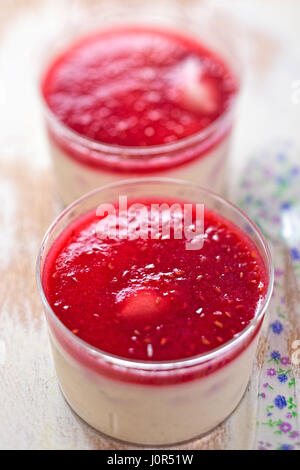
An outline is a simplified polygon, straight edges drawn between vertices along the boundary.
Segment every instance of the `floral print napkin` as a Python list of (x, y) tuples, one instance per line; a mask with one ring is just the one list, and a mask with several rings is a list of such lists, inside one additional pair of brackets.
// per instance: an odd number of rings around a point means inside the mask
[[(268, 322), (266, 334), (266, 345), (264, 362), (260, 371), (257, 410), (257, 417), (255, 439), (253, 447), (260, 450), (293, 450), (300, 449), (300, 432), (298, 412), (300, 398), (296, 393), (299, 382), (293, 359), (288, 352), (288, 336), (291, 330), (289, 315), (289, 308), (286, 297), (286, 255), (291, 256), (291, 264), (300, 288), (300, 246), (289, 246), (284, 249), (281, 239), (282, 227), (282, 212), (300, 204), (300, 152), (289, 142), (277, 142), (261, 152), (251, 159), (240, 187), (238, 204), (260, 227), (269, 242), (273, 257), (275, 272), (275, 280), (273, 296), (268, 309)], [(296, 352), (300, 359), (300, 351)]]

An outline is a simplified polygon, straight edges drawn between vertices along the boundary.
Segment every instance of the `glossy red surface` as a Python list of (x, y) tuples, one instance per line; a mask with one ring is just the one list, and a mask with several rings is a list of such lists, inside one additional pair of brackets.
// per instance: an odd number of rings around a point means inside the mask
[(48, 70), (42, 85), (42, 90), (47, 104), (60, 121), (81, 135), (103, 143), (125, 146), (150, 146), (171, 143), (192, 135), (204, 129), (217, 119), (228, 107), (233, 96), (237, 90), (236, 80), (221, 58), (194, 39), (173, 31), (143, 27), (121, 27), (104, 32), (100, 32), (85, 38), (75, 44), (59, 57)]
[[(122, 239), (117, 235), (112, 238), (101, 239), (100, 220), (94, 211), (76, 221), (66, 229), (54, 244), (46, 259), (43, 274), (43, 286), (48, 300), (57, 317), (76, 335), (97, 348), (125, 358), (160, 361), (185, 358), (209, 351), (225, 343), (247, 326), (266, 293), (267, 277), (265, 266), (253, 242), (237, 227), (216, 213), (206, 209), (204, 222), (205, 236), (203, 249), (192, 251), (186, 249), (186, 239), (174, 239), (172, 226), (169, 239), (139, 239), (134, 240)], [(136, 223), (146, 219), (141, 211), (129, 222), (129, 233), (136, 231)], [(168, 214), (163, 212), (160, 234), (168, 221)], [(146, 207), (150, 207), (150, 201), (143, 201)], [(179, 201), (179, 209), (183, 206)]]

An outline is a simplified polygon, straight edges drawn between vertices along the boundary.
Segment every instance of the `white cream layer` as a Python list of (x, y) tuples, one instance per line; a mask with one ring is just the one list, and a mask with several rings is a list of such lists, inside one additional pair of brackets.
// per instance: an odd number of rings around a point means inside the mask
[(50, 147), (55, 169), (57, 180), (59, 193), (65, 205), (67, 205), (86, 193), (98, 187), (121, 180), (139, 177), (168, 177), (181, 179), (195, 183), (219, 193), (223, 193), (226, 179), (226, 172), (229, 149), (230, 137), (230, 133), (218, 144), (204, 156), (192, 160), (179, 166), (156, 172), (139, 174), (132, 172), (116, 172), (103, 169), (95, 169), (79, 162), (65, 154), (54, 142), (50, 142)]
[(56, 368), (61, 388), (66, 399), (75, 412), (88, 423), (98, 430), (112, 437), (133, 443), (151, 445), (163, 445), (185, 441), (200, 435), (210, 430), (227, 418), (236, 407), (244, 394), (251, 372), (257, 345), (257, 338), (240, 354), (229, 363), (207, 376), (182, 383), (167, 385), (144, 385), (125, 382), (105, 377), (82, 366), (65, 351), (52, 336), (51, 341)]

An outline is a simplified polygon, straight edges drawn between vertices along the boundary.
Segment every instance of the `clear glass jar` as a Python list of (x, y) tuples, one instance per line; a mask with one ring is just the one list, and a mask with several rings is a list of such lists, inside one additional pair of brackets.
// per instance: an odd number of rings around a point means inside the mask
[[(251, 372), (260, 330), (273, 287), (273, 271), (270, 252), (263, 236), (251, 220), (239, 209), (221, 197), (196, 185), (171, 179), (151, 178), (153, 179), (133, 180), (112, 184), (92, 192), (72, 204), (54, 221), (45, 236), (38, 256), (37, 273), (38, 287), (44, 306), (58, 379), (65, 398), (76, 413), (96, 429), (112, 437), (129, 442), (150, 445), (164, 445), (188, 440), (207, 432), (227, 418), (236, 407), (244, 394)], [(173, 198), (195, 203), (200, 203), (220, 213), (239, 227), (252, 239), (264, 262), (268, 276), (267, 293), (255, 316), (245, 329), (228, 342), (207, 353), (181, 360), (163, 361), (145, 361), (124, 359), (104, 352), (84, 342), (63, 325), (50, 307), (43, 289), (42, 277), (45, 258), (53, 243), (66, 227), (80, 216), (102, 204), (115, 202), (119, 195), (126, 195), (130, 198), (144, 200)]]
[[(92, 189), (121, 179), (141, 176), (152, 177), (150, 176), (182, 178), (224, 194), (226, 183), (226, 174), (237, 93), (226, 111), (216, 120), (200, 132), (172, 143), (146, 147), (128, 147), (102, 143), (82, 136), (64, 125), (52, 112), (42, 96), (43, 112), (60, 195), (64, 203), (68, 204)], [(124, 24), (154, 26), (176, 30), (194, 37), (214, 51), (225, 61), (238, 83), (240, 82), (240, 64), (236, 55), (234, 40), (219, 24), (217, 29), (210, 14), (202, 7), (198, 12), (197, 20), (194, 24), (187, 11), (183, 17), (153, 16), (143, 11), (126, 11), (116, 15), (102, 15), (93, 11), (80, 23), (72, 25), (64, 31), (64, 39), (58, 38), (57, 43), (51, 45), (51, 54), (54, 58), (77, 38), (91, 31), (102, 30)]]

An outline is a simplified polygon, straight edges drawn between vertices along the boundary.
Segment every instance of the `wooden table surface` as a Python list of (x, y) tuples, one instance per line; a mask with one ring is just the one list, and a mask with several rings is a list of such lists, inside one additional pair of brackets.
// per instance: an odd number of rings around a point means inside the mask
[[(70, 15), (79, 16), (83, 7), (93, 1), (29, 0), (1, 0), (0, 9), (0, 404), (0, 449), (134, 449), (103, 437), (75, 416), (65, 402), (59, 390), (50, 353), (45, 322), (35, 280), (35, 263), (38, 249), (45, 230), (61, 208), (55, 192), (55, 184), (41, 120), (36, 83), (40, 63), (46, 52), (46, 46)], [(278, 136), (291, 138), (296, 142), (300, 140), (299, 129), (300, 107), (292, 98), (293, 89), (300, 78), (300, 70), (296, 60), (300, 38), (300, 2), (296, 0), (226, 0), (205, 2), (218, 7), (216, 14), (221, 16), (236, 28), (244, 61), (246, 75), (232, 154), (231, 188), (233, 198), (239, 176), (251, 152)], [(254, 433), (258, 374), (264, 352), (264, 338), (262, 337), (250, 384), (244, 397), (238, 408), (228, 420), (207, 436), (176, 448), (195, 449), (242, 449), (251, 447)], [(186, 9), (198, 9), (199, 0), (148, 1), (150, 3), (181, 14)], [(110, 8), (117, 8), (124, 1), (109, 1)], [(127, 2), (144, 6), (147, 2)]]

